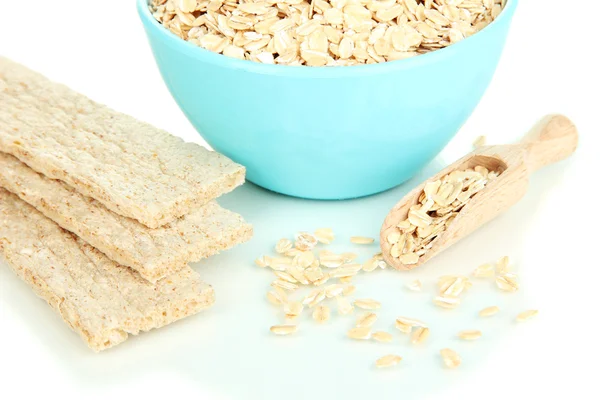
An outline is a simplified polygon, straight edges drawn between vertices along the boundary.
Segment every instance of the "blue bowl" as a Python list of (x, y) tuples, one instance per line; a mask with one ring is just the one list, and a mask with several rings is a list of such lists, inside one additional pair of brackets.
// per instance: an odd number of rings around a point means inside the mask
[(450, 47), (409, 59), (377, 64), (346, 67), (314, 67), (269, 65), (231, 58), (208, 51), (178, 38), (155, 20), (147, 8), (147, 0), (138, 0), (138, 9), (159, 69), (172, 95), (191, 123), (213, 148), (246, 167), (248, 180), (268, 189), (288, 195), (317, 199), (343, 199), (359, 197), (387, 190), (409, 179), (436, 156), (452, 138), (474, 110), (491, 81), (503, 49), (517, 0), (509, 0), (502, 14), (490, 25), (478, 33)]

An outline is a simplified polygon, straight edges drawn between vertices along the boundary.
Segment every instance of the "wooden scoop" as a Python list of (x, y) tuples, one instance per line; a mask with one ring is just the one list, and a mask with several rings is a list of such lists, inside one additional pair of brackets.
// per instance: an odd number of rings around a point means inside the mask
[[(487, 146), (481, 147), (446, 168), (410, 192), (390, 211), (381, 228), (380, 241), (383, 257), (387, 263), (397, 269), (408, 270), (418, 267), (442, 251), (506, 210), (523, 197), (527, 190), (529, 175), (543, 166), (565, 159), (575, 151), (578, 141), (578, 134), (574, 125), (567, 117), (560, 115), (550, 115), (542, 119), (518, 144)], [(456, 216), (432, 242), (432, 247), (420, 256), (416, 264), (404, 264), (391, 255), (392, 244), (387, 239), (392, 232), (397, 232), (397, 224), (407, 219), (410, 207), (418, 203), (426, 183), (439, 180), (453, 171), (476, 167), (481, 165), (491, 171), (497, 171), (500, 175), (487, 183), (485, 187), (468, 201)]]

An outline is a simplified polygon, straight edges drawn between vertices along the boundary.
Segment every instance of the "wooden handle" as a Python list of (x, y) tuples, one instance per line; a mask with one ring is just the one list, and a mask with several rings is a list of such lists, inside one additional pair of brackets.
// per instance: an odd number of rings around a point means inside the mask
[(546, 165), (560, 161), (571, 155), (576, 149), (578, 142), (578, 133), (574, 124), (566, 116), (556, 114), (548, 116), (539, 121), (526, 136), (522, 139), (521, 144), (526, 146), (527, 154), (527, 164), (531, 172), (535, 171)]

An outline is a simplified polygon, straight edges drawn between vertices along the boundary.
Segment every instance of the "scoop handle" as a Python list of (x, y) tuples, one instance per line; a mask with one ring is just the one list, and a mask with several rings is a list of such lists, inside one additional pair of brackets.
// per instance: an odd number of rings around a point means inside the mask
[(578, 144), (578, 133), (576, 127), (570, 119), (562, 115), (556, 114), (554, 115), (549, 115), (540, 120), (522, 140), (520, 144), (526, 147), (527, 155), (527, 163), (531, 172), (535, 171), (547, 165), (563, 160), (572, 154), (575, 150)]

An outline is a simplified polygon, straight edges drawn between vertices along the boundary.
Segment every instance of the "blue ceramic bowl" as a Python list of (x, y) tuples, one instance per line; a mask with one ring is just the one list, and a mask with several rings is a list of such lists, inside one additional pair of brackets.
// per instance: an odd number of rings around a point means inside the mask
[(231, 58), (202, 49), (175, 36), (156, 21), (148, 10), (147, 0), (138, 0), (138, 9), (159, 69), (172, 95), (187, 117), (202, 136), (214, 149), (247, 167), (247, 179), (259, 185), (282, 194), (315, 199), (342, 199), (360, 197), (389, 189), (409, 179), (436, 156), (457, 132), (478, 104), (496, 69), (518, 0), (509, 0), (503, 13), (484, 30), (450, 47), (409, 59), (377, 64), (346, 67), (313, 67), (269, 65)]

